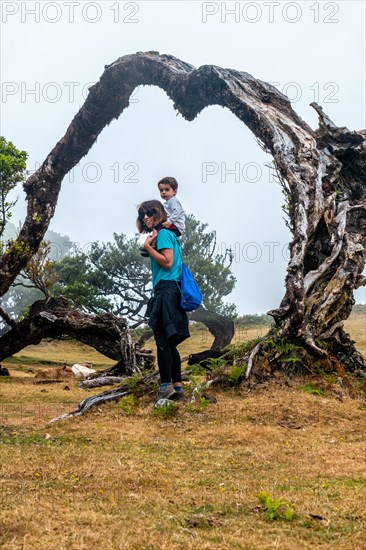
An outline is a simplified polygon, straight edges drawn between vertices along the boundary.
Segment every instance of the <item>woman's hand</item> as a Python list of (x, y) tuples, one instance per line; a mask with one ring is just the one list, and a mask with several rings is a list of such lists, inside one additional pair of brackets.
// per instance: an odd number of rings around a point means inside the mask
[(149, 253), (152, 248), (157, 236), (157, 232), (154, 228), (152, 232), (146, 239), (144, 243), (144, 247)]
[(157, 232), (155, 229), (151, 232), (153, 233), (147, 237), (144, 243), (144, 248), (155, 261), (161, 266), (166, 269), (170, 269), (173, 265), (174, 257), (173, 249), (163, 249), (158, 252), (153, 246), (157, 236)]

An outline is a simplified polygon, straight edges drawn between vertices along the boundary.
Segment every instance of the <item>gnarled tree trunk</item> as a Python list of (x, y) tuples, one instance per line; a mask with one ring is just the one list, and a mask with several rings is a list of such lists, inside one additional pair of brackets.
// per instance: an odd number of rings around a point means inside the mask
[(283, 187), (287, 194), (289, 225), (293, 235), (290, 245), (290, 259), (287, 271), (285, 295), (278, 309), (271, 312), (277, 327), (277, 337), (302, 344), (316, 356), (323, 357), (333, 353), (351, 369), (364, 368), (364, 361), (343, 329), (343, 325), (351, 310), (354, 290), (363, 280), (361, 275), (365, 263), (366, 187), (365, 183), (366, 163), (365, 131), (353, 132), (343, 127), (339, 128), (326, 116), (317, 104), (312, 104), (319, 114), (320, 124), (317, 130), (310, 128), (293, 110), (289, 100), (274, 87), (253, 77), (247, 73), (215, 66), (203, 66), (198, 69), (170, 55), (161, 55), (157, 52), (139, 53), (118, 59), (106, 68), (98, 83), (91, 87), (86, 101), (71, 123), (64, 137), (60, 140), (39, 169), (27, 180), (25, 187), (28, 203), (27, 216), (17, 241), (9, 246), (0, 259), (0, 295), (4, 294), (43, 238), (54, 212), (62, 179), (88, 152), (105, 126), (120, 115), (129, 104), (129, 98), (138, 85), (157, 85), (174, 101), (174, 107), (188, 120), (192, 120), (207, 106), (216, 104), (227, 108), (249, 127), (266, 150), (272, 154)]
[(232, 342), (235, 332), (235, 328), (234, 321), (230, 318), (218, 314), (200, 307), (200, 308), (190, 314), (190, 319), (194, 321), (201, 322), (206, 325), (211, 334), (215, 337), (210, 349), (215, 350), (221, 350)]
[(14, 324), (11, 329), (1, 338), (0, 361), (18, 352), (28, 345), (35, 345), (45, 338), (59, 338), (63, 336), (68, 336), (93, 347), (105, 356), (118, 361), (117, 366), (107, 370), (116, 374), (133, 374), (147, 368), (152, 368), (154, 363), (154, 357), (141, 351), (132, 340), (126, 320), (111, 314), (98, 315), (94, 316), (78, 312), (70, 307), (67, 300), (63, 297), (51, 298), (35, 302), (31, 307), (29, 313), (26, 318)]
[(351, 132), (344, 128), (337, 128), (317, 104), (312, 104), (319, 114), (321, 126), (314, 132), (312, 141), (307, 134), (301, 140), (283, 159), (290, 165), (292, 153), (297, 164), (290, 170), (280, 166), (283, 186), (287, 192), (290, 227), (294, 237), (290, 245), (291, 258), (287, 270), (285, 295), (278, 309), (270, 312), (280, 330), (280, 335), (290, 340), (301, 341), (319, 357), (325, 357), (331, 352), (351, 371), (365, 366), (364, 358), (356, 350), (353, 342), (343, 329), (344, 322), (348, 317), (354, 304), (353, 291), (365, 282), (362, 273), (365, 264), (366, 228), (366, 151), (365, 132)]

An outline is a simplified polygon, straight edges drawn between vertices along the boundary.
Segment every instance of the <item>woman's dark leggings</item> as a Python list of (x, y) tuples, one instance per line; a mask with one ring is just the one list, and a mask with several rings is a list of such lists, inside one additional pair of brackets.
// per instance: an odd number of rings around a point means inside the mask
[(162, 349), (158, 345), (157, 350), (157, 355), (160, 378), (161, 384), (166, 383), (174, 383), (181, 382), (181, 361), (179, 353), (172, 339), (168, 339), (169, 345)]

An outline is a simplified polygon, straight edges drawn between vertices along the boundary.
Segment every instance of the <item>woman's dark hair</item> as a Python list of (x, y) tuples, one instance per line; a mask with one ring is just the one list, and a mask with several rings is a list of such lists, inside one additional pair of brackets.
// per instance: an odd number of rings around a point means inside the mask
[(149, 211), (153, 212), (153, 216), (154, 223), (153, 227), (157, 226), (160, 223), (166, 221), (167, 217), (163, 206), (161, 202), (157, 200), (150, 200), (144, 202), (139, 205), (138, 210), (138, 217), (136, 222), (137, 228), (139, 233), (150, 233), (152, 228), (148, 228), (145, 224), (143, 220), (145, 213)]

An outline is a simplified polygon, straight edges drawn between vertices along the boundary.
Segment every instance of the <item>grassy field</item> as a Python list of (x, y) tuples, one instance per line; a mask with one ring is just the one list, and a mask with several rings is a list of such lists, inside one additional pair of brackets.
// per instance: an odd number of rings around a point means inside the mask
[[(350, 550), (366, 548), (365, 537), (366, 521), (365, 492), (366, 437), (365, 433), (366, 401), (354, 385), (340, 387), (338, 379), (276, 379), (260, 388), (247, 386), (209, 392), (218, 399), (214, 406), (203, 400), (191, 405), (183, 403), (162, 415), (152, 415), (153, 395), (146, 395), (138, 401), (128, 398), (92, 411), (85, 416), (54, 424), (48, 424), (50, 419), (75, 408), (82, 398), (95, 392), (79, 389), (73, 379), (54, 384), (35, 384), (34, 375), (51, 361), (58, 364), (91, 361), (98, 369), (113, 363), (89, 348), (72, 342), (45, 342), (38, 346), (25, 349), (10, 362), (2, 362), (13, 374), (9, 379), (0, 379), (0, 470), (0, 547), (7, 550), (126, 549), (291, 549), (336, 548)], [(361, 352), (366, 353), (365, 315), (353, 315), (347, 325)], [(180, 347), (182, 355), (208, 347), (211, 341), (208, 333), (196, 327), (190, 340)], [(257, 328), (237, 334), (238, 341), (260, 335), (266, 329)]]

